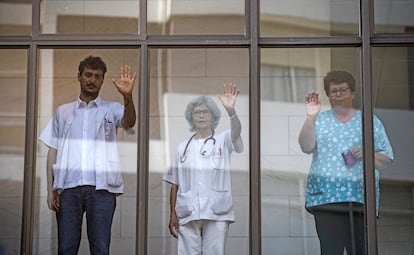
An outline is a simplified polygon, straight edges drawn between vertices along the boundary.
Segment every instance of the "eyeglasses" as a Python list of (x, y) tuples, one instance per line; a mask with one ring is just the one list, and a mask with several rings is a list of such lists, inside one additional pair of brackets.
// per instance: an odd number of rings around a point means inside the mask
[(205, 116), (210, 116), (211, 114), (210, 110), (197, 110), (192, 113), (194, 115), (192, 116), (199, 117), (202, 115)]
[(349, 88), (339, 88), (341, 89), (337, 89), (331, 90), (329, 92), (329, 96), (332, 97), (338, 95), (340, 96), (345, 94), (351, 89)]

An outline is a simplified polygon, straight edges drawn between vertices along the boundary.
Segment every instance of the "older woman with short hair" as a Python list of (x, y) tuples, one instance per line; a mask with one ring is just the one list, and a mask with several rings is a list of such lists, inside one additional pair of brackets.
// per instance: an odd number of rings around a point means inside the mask
[(189, 139), (179, 144), (172, 164), (163, 180), (171, 184), (170, 203), (170, 221), (169, 225), (170, 233), (178, 239), (178, 255), (209, 254), (224, 255), (229, 226), (235, 219), (232, 199), (230, 166), (231, 154), (234, 150), (239, 153), (243, 151), (243, 143), (241, 137), (241, 124), (235, 110), (235, 105), (239, 90), (237, 86), (232, 83), (228, 86), (224, 85), (224, 94), (218, 97), (228, 114), (230, 121), (230, 129), (220, 132), (215, 130), (220, 121), (221, 113), (217, 105), (210, 97), (202, 96), (196, 98), (189, 103), (185, 111), (185, 117), (190, 126), (190, 130), (195, 132)]
[[(310, 92), (305, 99), (306, 105), (306, 118), (299, 135), (299, 144), (303, 152), (313, 155), (307, 182), (306, 199), (306, 209), (313, 214), (320, 243), (322, 255), (342, 255), (345, 249), (348, 254), (364, 254), (364, 212), (363, 208), (364, 200), (363, 148), (362, 125), (362, 112), (353, 107), (353, 101), (356, 95), (355, 86), (355, 80), (349, 72), (343, 71), (331, 71), (324, 78), (324, 88), (332, 109), (321, 112), (321, 101), (317, 92)], [(384, 127), (380, 120), (374, 115), (374, 141), (376, 176), (377, 206), (379, 202), (379, 173), (377, 169), (382, 169), (393, 161), (393, 152)]]

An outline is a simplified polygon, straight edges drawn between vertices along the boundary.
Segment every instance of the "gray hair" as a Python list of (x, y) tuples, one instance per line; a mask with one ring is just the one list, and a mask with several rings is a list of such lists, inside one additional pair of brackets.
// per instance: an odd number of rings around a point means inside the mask
[(189, 102), (186, 108), (185, 113), (185, 117), (190, 126), (190, 131), (195, 131), (195, 126), (193, 122), (193, 114), (192, 114), (195, 108), (196, 107), (201, 105), (204, 104), (208, 107), (211, 112), (212, 118), (212, 130), (216, 130), (214, 129), (218, 126), (221, 116), (221, 112), (214, 100), (209, 97), (205, 96), (201, 96), (196, 98)]

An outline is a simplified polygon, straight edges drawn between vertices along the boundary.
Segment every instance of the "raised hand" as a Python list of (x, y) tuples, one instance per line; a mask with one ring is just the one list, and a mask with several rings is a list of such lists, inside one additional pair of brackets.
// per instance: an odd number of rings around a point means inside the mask
[(116, 81), (114, 78), (112, 79), (113, 83), (120, 93), (125, 96), (126, 95), (131, 95), (136, 77), (136, 73), (135, 71), (132, 77), (132, 75), (130, 66), (126, 65), (123, 67), (121, 67), (120, 72), (120, 81)]
[(305, 97), (306, 109), (307, 115), (312, 117), (316, 117), (320, 111), (321, 107), (321, 101), (317, 92), (313, 91), (312, 91)]
[(238, 86), (235, 84), (231, 82), (228, 86), (225, 83), (224, 86), (224, 91), (223, 95), (218, 96), (218, 97), (227, 111), (230, 113), (230, 112), (234, 112), (235, 105), (237, 97), (238, 96), (240, 92)]

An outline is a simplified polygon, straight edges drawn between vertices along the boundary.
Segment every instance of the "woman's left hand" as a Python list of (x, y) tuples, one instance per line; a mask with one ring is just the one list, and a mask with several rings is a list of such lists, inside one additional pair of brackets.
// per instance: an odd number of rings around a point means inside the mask
[(234, 112), (235, 105), (237, 97), (238, 96), (240, 92), (238, 86), (235, 84), (231, 82), (228, 87), (225, 83), (224, 86), (224, 94), (218, 97), (228, 112)]
[(350, 152), (353, 158), (359, 160), (361, 160), (363, 156), (363, 152), (362, 147), (352, 147), (350, 150)]

